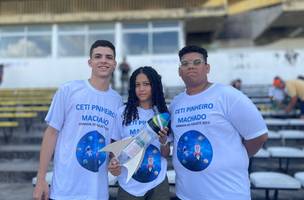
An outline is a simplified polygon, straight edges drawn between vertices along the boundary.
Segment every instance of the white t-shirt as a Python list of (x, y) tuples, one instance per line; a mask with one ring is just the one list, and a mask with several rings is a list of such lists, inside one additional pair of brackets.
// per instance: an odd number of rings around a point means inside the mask
[(87, 80), (69, 82), (60, 87), (55, 95), (46, 118), (48, 125), (58, 130), (58, 137), (55, 149), (54, 160), (54, 171), (51, 188), (50, 198), (58, 200), (108, 200), (108, 195), (107, 154), (99, 150), (110, 142), (112, 129), (116, 118), (118, 109), (122, 104), (122, 100), (118, 93), (110, 89), (104, 92), (94, 89)]
[(206, 90), (198, 94), (189, 96), (184, 92), (175, 97), (172, 102), (170, 107), (171, 117), (171, 125), (174, 135), (173, 163), (176, 173), (176, 193), (179, 198), (183, 200), (250, 200), (250, 185), (248, 175), (248, 166), (249, 160), (246, 149), (242, 143), (242, 137), (246, 140), (255, 138), (267, 132), (266, 126), (260, 113), (250, 100), (241, 92), (229, 86), (225, 86), (220, 84), (214, 84)]
[(282, 102), (284, 100), (285, 96), (284, 90), (277, 88), (273, 86), (271, 88), (270, 86), (268, 93), (269, 97), (273, 97), (271, 98), (275, 101)]
[[(122, 173), (118, 177), (119, 185), (126, 191), (131, 194), (135, 196), (144, 196), (146, 192), (163, 182), (166, 176), (167, 166), (167, 160), (161, 156), (160, 147), (160, 143), (158, 139), (153, 141), (147, 148), (141, 165), (131, 178), (128, 183), (126, 183), (127, 171), (123, 166), (122, 169)], [(139, 118), (140, 119), (132, 121), (128, 126), (122, 125), (123, 117), (122, 115), (125, 108), (125, 105), (119, 109), (119, 114), (116, 127), (118, 130), (113, 133), (112, 138), (114, 140), (120, 140), (124, 138), (137, 135), (140, 131), (145, 125), (147, 121), (155, 115), (153, 109), (145, 109), (137, 107)]]

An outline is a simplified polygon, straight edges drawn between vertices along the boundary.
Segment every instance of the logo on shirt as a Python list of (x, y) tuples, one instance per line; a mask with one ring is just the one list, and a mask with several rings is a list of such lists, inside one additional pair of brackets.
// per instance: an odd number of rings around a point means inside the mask
[(191, 171), (201, 171), (207, 168), (211, 162), (212, 161), (213, 153), (212, 147), (209, 141), (203, 134), (199, 132), (194, 130), (190, 130), (190, 131), (185, 132), (180, 138), (177, 145), (177, 157), (179, 161), (183, 166)]
[(159, 149), (153, 145), (149, 145), (146, 151), (141, 165), (137, 171), (132, 177), (134, 179), (138, 181), (138, 182), (145, 183), (150, 182), (156, 179), (159, 174), (161, 170), (161, 157)]
[(103, 164), (106, 158), (106, 153), (101, 151), (101, 150), (105, 145), (105, 139), (103, 135), (102, 135), (97, 131), (91, 131), (84, 135), (80, 140), (77, 145), (76, 154), (77, 159), (79, 164), (86, 169), (93, 172), (98, 172), (99, 167)]

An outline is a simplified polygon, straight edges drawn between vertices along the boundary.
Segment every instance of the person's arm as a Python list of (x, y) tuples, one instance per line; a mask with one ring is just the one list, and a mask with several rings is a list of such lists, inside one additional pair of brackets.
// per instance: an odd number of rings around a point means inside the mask
[(161, 145), (160, 147), (161, 153), (162, 156), (164, 157), (168, 157), (170, 154), (170, 144), (171, 143), (167, 142), (168, 138), (167, 134), (168, 134), (169, 129), (166, 127), (160, 131), (159, 131), (158, 135), (159, 133), (159, 141)]
[(170, 153), (170, 142), (165, 143), (167, 144), (161, 144), (161, 155), (166, 158), (169, 157)]
[[(108, 169), (110, 173), (114, 176), (119, 176), (121, 173), (121, 168), (119, 160), (118, 160), (112, 152), (109, 153), (109, 158), (110, 160), (108, 165)], [(111, 143), (113, 143), (117, 141), (113, 139), (112, 140), (111, 138)]]
[(296, 104), (298, 99), (297, 96), (293, 96), (285, 109), (285, 112), (289, 113), (294, 107)]
[(40, 158), (39, 167), (37, 175), (37, 180), (36, 185), (33, 192), (33, 199), (36, 200), (40, 200), (40, 199), (44, 200), (48, 200), (49, 198), (49, 188), (48, 184), (45, 179), (49, 164), (52, 158), (54, 151), (57, 139), (57, 130), (50, 126), (48, 126), (44, 133), (43, 139), (40, 152)]
[(227, 117), (233, 126), (237, 131), (241, 137), (244, 146), (246, 150), (249, 157), (253, 156), (262, 146), (268, 138), (267, 133), (268, 132), (266, 124), (261, 114), (251, 100), (243, 94), (239, 93), (240, 94), (226, 95), (231, 99), (227, 99), (233, 103), (228, 104), (228, 112)]
[(248, 140), (244, 140), (243, 143), (247, 151), (248, 156), (250, 157), (256, 154), (266, 141), (267, 141), (268, 137), (267, 133), (264, 134), (256, 138)]

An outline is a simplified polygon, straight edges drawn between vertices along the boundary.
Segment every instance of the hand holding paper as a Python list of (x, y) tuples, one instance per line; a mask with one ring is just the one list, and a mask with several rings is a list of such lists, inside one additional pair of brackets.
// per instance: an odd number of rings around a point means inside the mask
[(161, 113), (154, 116), (146, 123), (146, 125), (136, 136), (127, 138), (110, 144), (103, 148), (102, 151), (112, 152), (116, 158), (118, 158), (119, 162), (128, 170), (127, 183), (131, 178), (140, 165), (144, 157), (145, 151), (148, 146), (154, 139), (158, 139), (158, 132), (169, 124), (170, 116), (168, 113)]

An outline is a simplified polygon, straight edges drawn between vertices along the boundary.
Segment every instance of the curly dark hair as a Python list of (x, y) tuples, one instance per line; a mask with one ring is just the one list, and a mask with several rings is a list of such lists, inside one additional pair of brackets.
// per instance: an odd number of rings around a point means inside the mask
[(158, 111), (158, 112), (162, 113), (164, 112), (168, 112), (168, 108), (167, 108), (164, 96), (162, 83), (161, 81), (161, 77), (156, 71), (156, 70), (149, 66), (145, 66), (137, 69), (131, 75), (129, 83), (128, 98), (125, 109), (123, 113), (123, 125), (127, 125), (129, 124), (134, 120), (139, 119), (138, 113), (137, 106), (139, 106), (139, 100), (137, 96), (135, 91), (136, 85), (136, 77), (141, 73), (146, 75), (150, 83), (152, 91), (151, 90), (152, 96), (152, 107), (157, 107)]

